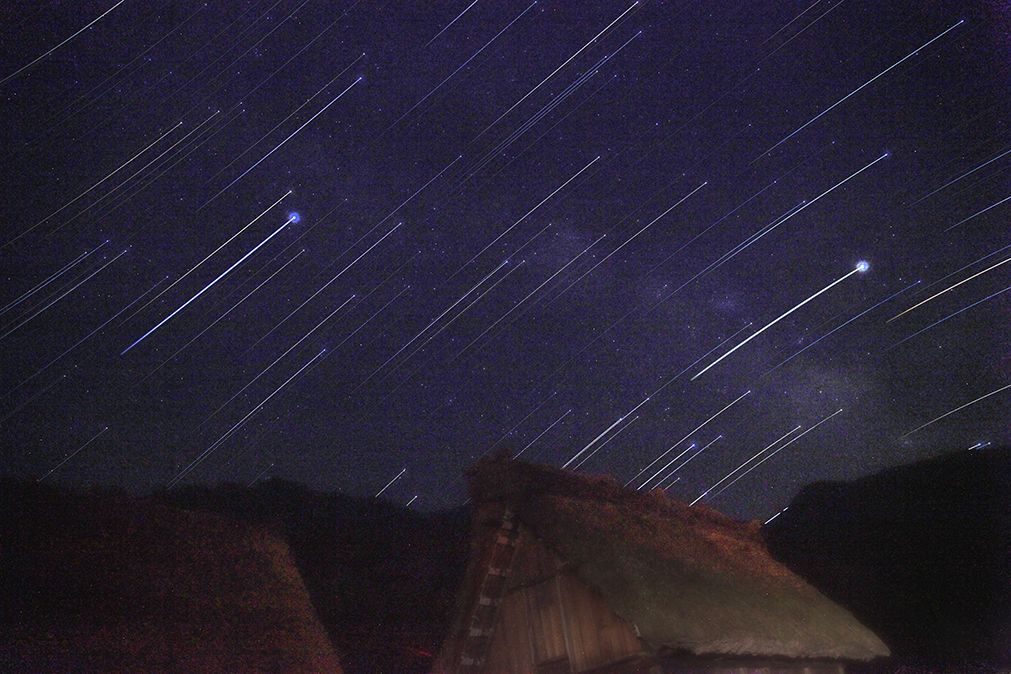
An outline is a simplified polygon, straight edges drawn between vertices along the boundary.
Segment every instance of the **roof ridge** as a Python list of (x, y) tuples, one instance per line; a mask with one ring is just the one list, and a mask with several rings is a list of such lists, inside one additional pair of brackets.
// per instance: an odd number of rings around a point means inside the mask
[(582, 475), (547, 466), (496, 455), (482, 459), (468, 469), (471, 497), (475, 503), (494, 501), (514, 502), (525, 500), (535, 495), (554, 495), (632, 507), (639, 516), (663, 516), (713, 526), (747, 540), (761, 542), (760, 523), (756, 520), (746, 521), (736, 520), (705, 504), (691, 505), (656, 489), (645, 492), (627, 489), (610, 475)]

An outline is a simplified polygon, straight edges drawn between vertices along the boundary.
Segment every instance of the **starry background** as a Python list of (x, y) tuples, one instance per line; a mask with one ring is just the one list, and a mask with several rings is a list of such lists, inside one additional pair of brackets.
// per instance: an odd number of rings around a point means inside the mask
[[(668, 454), (724, 436), (680, 470), (670, 494), (689, 500), (797, 424), (806, 429), (840, 408), (844, 411), (769, 460), (711, 503), (735, 516), (768, 518), (811, 480), (849, 478), (981, 443), (1011, 440), (1006, 391), (903, 439), (911, 429), (1010, 381), (1009, 294), (997, 295), (895, 346), (921, 329), (1008, 286), (1011, 268), (1000, 266), (888, 324), (886, 320), (933, 293), (1007, 257), (1009, 203), (946, 229), (1009, 195), (1011, 155), (930, 193), (1008, 148), (1010, 10), (1002, 2), (829, 2), (682, 3), (632, 2), (331, 2), (327, 0), (139, 3), (128, 0), (31, 67), (8, 77), (110, 8), (114, 2), (9, 4), (2, 10), (3, 220), (3, 473), (27, 478), (152, 490), (182, 476), (180, 482), (251, 481), (279, 475), (321, 489), (371, 495), (407, 468), (382, 496), (429, 510), (464, 501), (463, 470), (483, 453), (500, 448), (560, 466), (681, 370), (715, 349), (610, 431), (622, 430), (579, 469), (626, 480), (721, 408), (751, 392)], [(776, 324), (694, 381), (689, 378), (740, 340), (865, 261), (871, 265)], [(887, 154), (883, 158), (702, 277), (694, 276), (781, 215)], [(300, 217), (198, 299), (124, 355), (120, 353), (284, 223), (292, 211)], [(964, 18), (956, 27), (773, 149), (773, 145), (853, 90)], [(776, 364), (915, 281), (921, 281), (774, 370)], [(189, 274), (159, 294), (290, 190), (291, 194)], [(23, 295), (71, 262), (71, 268), (25, 299)], [(634, 234), (689, 193), (690, 197), (629, 242)], [(351, 301), (291, 350), (312, 329), (353, 295)]]

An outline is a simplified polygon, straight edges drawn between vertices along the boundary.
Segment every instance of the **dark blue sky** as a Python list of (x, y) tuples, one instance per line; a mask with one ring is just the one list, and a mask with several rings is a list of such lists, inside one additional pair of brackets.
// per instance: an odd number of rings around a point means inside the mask
[[(808, 481), (852, 477), (982, 442), (1008, 443), (1009, 391), (991, 396), (906, 437), (915, 427), (1010, 383), (1009, 266), (1009, 193), (1009, 11), (1004, 3), (794, 2), (726, 3), (612, 2), (330, 2), (323, 0), (143, 4), (128, 0), (37, 62), (116, 2), (45, 3), (25, 11), (5, 8), (0, 63), (3, 128), (3, 413), (4, 473), (48, 480), (148, 489), (173, 481), (241, 481), (277, 474), (322, 489), (370, 495), (407, 467), (383, 496), (431, 510), (463, 501), (462, 470), (494, 445), (560, 466), (605, 431), (581, 469), (628, 479), (687, 434), (655, 468), (723, 436), (677, 472), (670, 494), (689, 500), (793, 428), (797, 436), (842, 409), (710, 502), (734, 515), (768, 518)], [(301, 216), (127, 353), (121, 353), (286, 222), (291, 211)], [(776, 323), (692, 381), (707, 365), (855, 267), (863, 259), (869, 266)], [(887, 324), (893, 316), (991, 266), (988, 270)], [(686, 367), (687, 371), (612, 428), (619, 419)], [(747, 391), (744, 397), (695, 433), (690, 432)]]

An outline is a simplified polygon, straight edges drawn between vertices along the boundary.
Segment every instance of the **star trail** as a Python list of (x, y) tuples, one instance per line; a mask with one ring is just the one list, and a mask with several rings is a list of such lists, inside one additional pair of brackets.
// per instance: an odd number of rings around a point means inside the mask
[(3, 12), (0, 75), (4, 147), (1, 317), (3, 473), (30, 479), (146, 490), (184, 483), (255, 483), (268, 475), (428, 510), (465, 502), (463, 470), (490, 451), (612, 477), (633, 489), (662, 488), (686, 502), (714, 501), (734, 517), (776, 518), (800, 487), (815, 480), (851, 478), (925, 457), (1011, 442), (1010, 204), (1011, 9), (999, 2), (849, 3), (828, 0), (760, 3), (395, 1), (259, 0), (148, 3), (87, 1)]

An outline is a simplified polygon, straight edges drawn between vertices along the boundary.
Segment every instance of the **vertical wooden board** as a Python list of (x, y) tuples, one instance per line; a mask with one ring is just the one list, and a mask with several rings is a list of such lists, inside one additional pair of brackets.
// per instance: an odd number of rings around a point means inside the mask
[(598, 644), (593, 626), (588, 624), (587, 617), (587, 607), (568, 574), (562, 574), (559, 580), (559, 586), (572, 648), (570, 656), (575, 671), (582, 671), (593, 665), (597, 659)]
[(503, 612), (499, 628), (508, 634), (505, 644), (509, 651), (510, 660), (513, 664), (515, 674), (527, 674), (533, 670), (533, 649), (530, 636), (531, 632), (525, 598), (521, 591), (508, 594), (502, 606)]
[(561, 576), (560, 583), (565, 604), (565, 612), (570, 638), (573, 644), (572, 657), (574, 671), (583, 671), (604, 665), (640, 653), (643, 648), (629, 625), (613, 613), (599, 595), (571, 574), (566, 573)]
[(553, 580), (526, 587), (523, 591), (527, 599), (527, 607), (532, 635), (535, 664), (562, 657), (567, 655), (560, 610)]

